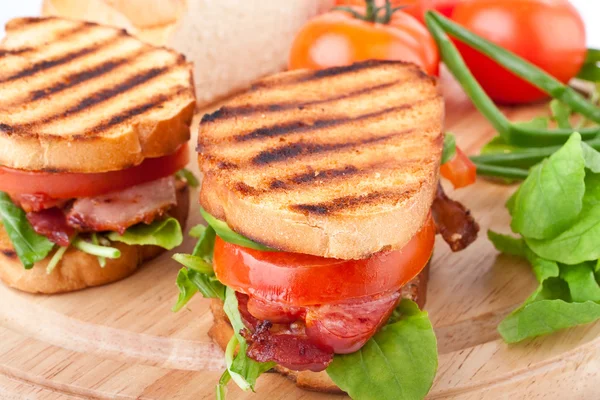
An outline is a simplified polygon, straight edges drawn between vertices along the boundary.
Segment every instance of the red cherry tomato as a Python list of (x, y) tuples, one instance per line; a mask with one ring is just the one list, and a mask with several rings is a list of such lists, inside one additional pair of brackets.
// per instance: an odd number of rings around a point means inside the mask
[[(402, 10), (418, 19), (422, 22), (424, 22), (424, 13), (429, 10), (433, 9), (443, 14), (448, 17), (450, 17), (454, 8), (459, 0), (391, 0), (392, 7), (405, 6)], [(336, 0), (336, 5), (347, 5), (364, 6), (366, 0)], [(376, 5), (381, 6), (385, 5), (385, 0), (376, 0)]]
[[(452, 15), (453, 20), (475, 33), (515, 53), (541, 68), (561, 81), (566, 83), (578, 73), (585, 59), (586, 51), (586, 41), (584, 24), (577, 10), (567, 0), (467, 0), (457, 5)], [(509, 104), (527, 103), (547, 97), (543, 92), (509, 72), (485, 56), (457, 41), (458, 48), (475, 77), (491, 98), (500, 103)]]
[(163, 157), (147, 159), (139, 165), (124, 170), (101, 173), (59, 173), (33, 172), (13, 169), (0, 166), (0, 190), (14, 196), (25, 194), (39, 194), (52, 199), (68, 199), (82, 197), (92, 197), (110, 192), (116, 191), (171, 175), (186, 166), (189, 160), (189, 153), (187, 144), (180, 147), (175, 153)]
[(476, 165), (456, 146), (456, 153), (454, 157), (440, 167), (440, 172), (443, 177), (449, 180), (453, 184), (454, 188), (461, 188), (475, 183), (476, 179)]
[(228, 243), (217, 237), (214, 249), (214, 267), (216, 276), (221, 282), (237, 291), (268, 301), (276, 301), (289, 306), (304, 306), (329, 303), (396, 290), (416, 276), (425, 266), (431, 255), (435, 239), (435, 227), (430, 217), (427, 222), (406, 246), (401, 250), (375, 254), (371, 258), (360, 260), (342, 260), (295, 253), (259, 251)]
[[(369, 22), (356, 18), (346, 11), (333, 11), (321, 15), (309, 21), (298, 33), (292, 45), (289, 61), (289, 69), (320, 69), (337, 66), (349, 65), (355, 62), (372, 59), (387, 60), (399, 60), (412, 62), (418, 65), (429, 74), (437, 75), (439, 64), (439, 57), (436, 45), (432, 37), (424, 26), (412, 16), (400, 11), (395, 12), (387, 24)], [(362, 7), (352, 7), (356, 12), (364, 14), (366, 9)]]

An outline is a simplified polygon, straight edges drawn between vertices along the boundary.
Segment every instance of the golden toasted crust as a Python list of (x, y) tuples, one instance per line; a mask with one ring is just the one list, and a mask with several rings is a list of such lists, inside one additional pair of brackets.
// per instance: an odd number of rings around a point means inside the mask
[[(97, 257), (82, 252), (70, 247), (50, 275), (46, 273), (46, 267), (52, 255), (37, 263), (29, 270), (24, 269), (16, 254), (4, 228), (0, 226), (0, 279), (13, 288), (32, 293), (54, 294), (73, 291), (114, 282), (133, 274), (142, 264), (166, 251), (158, 246), (133, 246), (118, 242), (110, 244), (121, 251), (121, 257), (113, 260), (107, 259), (106, 267), (100, 268)], [(177, 191), (177, 207), (168, 213), (178, 219), (183, 228), (187, 219), (189, 207), (189, 189), (186, 184)]]
[[(337, 393), (344, 393), (329, 377), (325, 371), (320, 372), (304, 371), (293, 371), (278, 365), (274, 369), (295, 382), (297, 386), (304, 389), (322, 392)], [(211, 299), (211, 309), (214, 319), (213, 325), (209, 331), (209, 335), (224, 351), (230, 339), (233, 334), (233, 330), (223, 309), (223, 302), (217, 299)], [(429, 271), (429, 263), (422, 272), (402, 289), (402, 297), (410, 299), (418, 303), (421, 309), (425, 304)]]
[(435, 80), (425, 74), (415, 65), (398, 62), (368, 61), (349, 66), (316, 71), (297, 71), (276, 75), (257, 82), (248, 91), (233, 98), (216, 112), (204, 116), (200, 126), (198, 143), (199, 163), (204, 175), (200, 201), (208, 212), (225, 221), (236, 231), (257, 241), (285, 251), (343, 259), (361, 259), (383, 250), (398, 249), (405, 245), (422, 226), (431, 206), (436, 187), (443, 143), (443, 102)]
[(189, 129), (195, 105), (195, 99), (191, 65), (179, 54), (173, 51), (148, 45), (128, 35), (125, 31), (86, 22), (49, 17), (13, 19), (6, 26), (7, 35), (0, 44), (0, 165), (27, 170), (41, 170), (90, 173), (117, 170), (137, 165), (147, 158), (168, 155), (189, 139)]

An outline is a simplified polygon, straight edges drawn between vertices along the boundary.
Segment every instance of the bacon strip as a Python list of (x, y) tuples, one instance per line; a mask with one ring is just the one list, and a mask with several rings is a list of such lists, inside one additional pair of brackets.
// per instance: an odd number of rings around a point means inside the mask
[[(294, 322), (282, 322), (275, 324), (268, 320), (263, 319), (264, 315), (252, 315), (253, 309), (249, 308), (256, 299), (240, 293), (236, 293), (240, 313), (250, 333), (244, 334), (250, 344), (247, 352), (248, 356), (259, 362), (273, 361), (292, 370), (309, 370), (317, 372), (325, 369), (332, 359), (334, 353), (339, 354), (351, 353), (361, 348), (388, 319), (400, 297), (400, 292), (393, 292), (353, 299), (337, 303), (304, 307)], [(273, 301), (273, 305), (266, 311), (268, 316), (280, 321), (288, 321), (290, 316), (288, 308)], [(265, 310), (256, 307), (253, 312)], [(277, 310), (282, 316), (275, 315)]]
[(26, 214), (28, 220), (36, 233), (45, 236), (52, 242), (64, 247), (69, 245), (70, 241), (76, 231), (67, 224), (65, 216), (62, 210), (58, 208), (50, 208), (36, 212), (30, 212)]
[(49, 209), (54, 208), (64, 208), (62, 207), (70, 201), (68, 200), (54, 199), (47, 195), (42, 193), (38, 193), (34, 194), (22, 194), (14, 196), (11, 196), (12, 201), (21, 208), (27, 213), (32, 212), (38, 212)]
[(248, 356), (258, 362), (274, 362), (289, 369), (298, 371), (307, 370), (318, 372), (326, 369), (333, 358), (333, 351), (320, 348), (307, 337), (302, 323), (282, 325), (280, 324), (274, 325), (269, 321), (261, 321), (254, 317), (248, 310), (248, 303), (249, 297), (236, 291), (239, 311), (245, 324), (250, 331), (241, 332), (249, 343), (247, 351)]
[(323, 350), (313, 344), (306, 336), (299, 334), (289, 334), (283, 333), (273, 334), (271, 331), (271, 323), (267, 321), (259, 325), (257, 330), (252, 334), (245, 334), (247, 340), (251, 343), (247, 350), (247, 355), (256, 361), (261, 362), (266, 362), (273, 361), (282, 366), (289, 369), (298, 371), (303, 370), (310, 370), (316, 372), (326, 369), (329, 364), (333, 359), (333, 351), (329, 351)]
[(462, 250), (469, 246), (477, 237), (479, 230), (479, 226), (470, 213), (462, 204), (447, 197), (441, 185), (438, 185), (436, 195), (432, 207), (432, 213), (438, 231), (454, 252)]
[(171, 208), (177, 204), (175, 178), (171, 176), (129, 188), (125, 190), (91, 198), (80, 198), (75, 201), (66, 216), (68, 225), (81, 232), (89, 232), (114, 231), (123, 234), (127, 228), (141, 222), (149, 223), (162, 216)]

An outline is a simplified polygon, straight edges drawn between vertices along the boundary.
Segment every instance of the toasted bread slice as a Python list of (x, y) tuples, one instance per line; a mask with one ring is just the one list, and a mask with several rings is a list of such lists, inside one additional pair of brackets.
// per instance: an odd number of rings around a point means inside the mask
[[(275, 370), (294, 381), (298, 387), (305, 389), (322, 392), (339, 393), (343, 393), (331, 379), (325, 371), (318, 372), (306, 371), (293, 371), (281, 366), (277, 365)], [(223, 302), (218, 299), (211, 299), (211, 311), (213, 315), (214, 321), (213, 325), (209, 331), (209, 335), (219, 346), (224, 351), (233, 334), (233, 329), (223, 309)], [(410, 299), (416, 302), (422, 310), (426, 300), (427, 286), (429, 275), (429, 263), (419, 275), (402, 288), (402, 297)]]
[(214, 216), (225, 221), (236, 231), (254, 240), (280, 250), (343, 259), (361, 259), (380, 251), (398, 249), (405, 245), (422, 226), (429, 213), (435, 192), (443, 143), (443, 101), (435, 81), (414, 65), (400, 62), (368, 61), (349, 66), (316, 71), (298, 71), (280, 74), (257, 82), (246, 92), (235, 97), (215, 113), (204, 116), (200, 126), (198, 145), (200, 168), (205, 173), (200, 197), (201, 205)]
[(85, 22), (51, 18), (21, 18), (10, 21), (6, 27), (7, 35), (0, 44), (0, 165), (21, 169), (37, 171), (41, 170), (90, 173), (123, 169), (141, 163), (145, 158), (162, 156), (171, 153), (180, 145), (189, 139), (189, 128), (195, 105), (195, 99), (191, 65), (179, 53), (146, 44), (130, 36), (122, 30)]

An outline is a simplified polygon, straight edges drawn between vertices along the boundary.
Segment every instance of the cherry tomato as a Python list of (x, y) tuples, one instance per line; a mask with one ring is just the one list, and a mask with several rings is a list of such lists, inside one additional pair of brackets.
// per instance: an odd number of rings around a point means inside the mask
[(461, 188), (475, 183), (476, 179), (476, 165), (456, 146), (456, 153), (454, 157), (440, 167), (440, 172), (443, 177), (449, 180), (453, 184), (454, 188)]
[[(412, 61), (429, 74), (434, 75), (438, 73), (439, 59), (437, 48), (433, 39), (425, 27), (413, 17), (401, 11), (395, 12), (387, 24), (369, 22), (356, 18), (346, 11), (334, 11), (320, 15), (309, 21), (298, 33), (292, 45), (289, 61), (289, 69), (319, 69), (336, 66), (350, 65), (355, 62), (372, 59)], [(365, 7), (352, 7), (358, 13), (365, 14)]]
[[(276, 301), (292, 306), (303, 306), (330, 303), (347, 299), (368, 296), (392, 290), (396, 290), (416, 276), (425, 266), (431, 255), (435, 238), (435, 227), (430, 217), (427, 222), (406, 246), (400, 250), (375, 254), (368, 259), (356, 260), (341, 260), (287, 252), (267, 252), (255, 250), (228, 243), (217, 237), (214, 249), (214, 267), (216, 276), (221, 282), (237, 291), (268, 301)], [(294, 310), (287, 310), (293, 315)]]
[(68, 199), (82, 197), (91, 197), (123, 189), (171, 175), (186, 166), (189, 160), (188, 144), (184, 144), (175, 153), (163, 157), (147, 159), (137, 166), (123, 170), (100, 173), (54, 173), (23, 171), (0, 166), (0, 190), (14, 196), (21, 195), (41, 194), (45, 197), (53, 199)]
[[(515, 53), (541, 68), (561, 81), (566, 83), (578, 73), (584, 61), (586, 52), (586, 41), (584, 24), (577, 10), (567, 0), (468, 0), (457, 4), (451, 18), (473, 32)], [(476, 78), (491, 98), (500, 103), (509, 104), (525, 103), (546, 98), (546, 94), (509, 72), (485, 56), (463, 44), (456, 42), (459, 50)]]
[[(424, 16), (425, 12), (432, 9), (437, 11), (448, 17), (450, 17), (454, 8), (459, 0), (391, 0), (392, 7), (404, 6), (403, 11), (413, 16), (423, 22), (424, 22)], [(336, 5), (341, 6), (345, 5), (364, 6), (366, 0), (336, 0)], [(385, 5), (385, 0), (376, 0), (376, 5), (381, 6)]]

